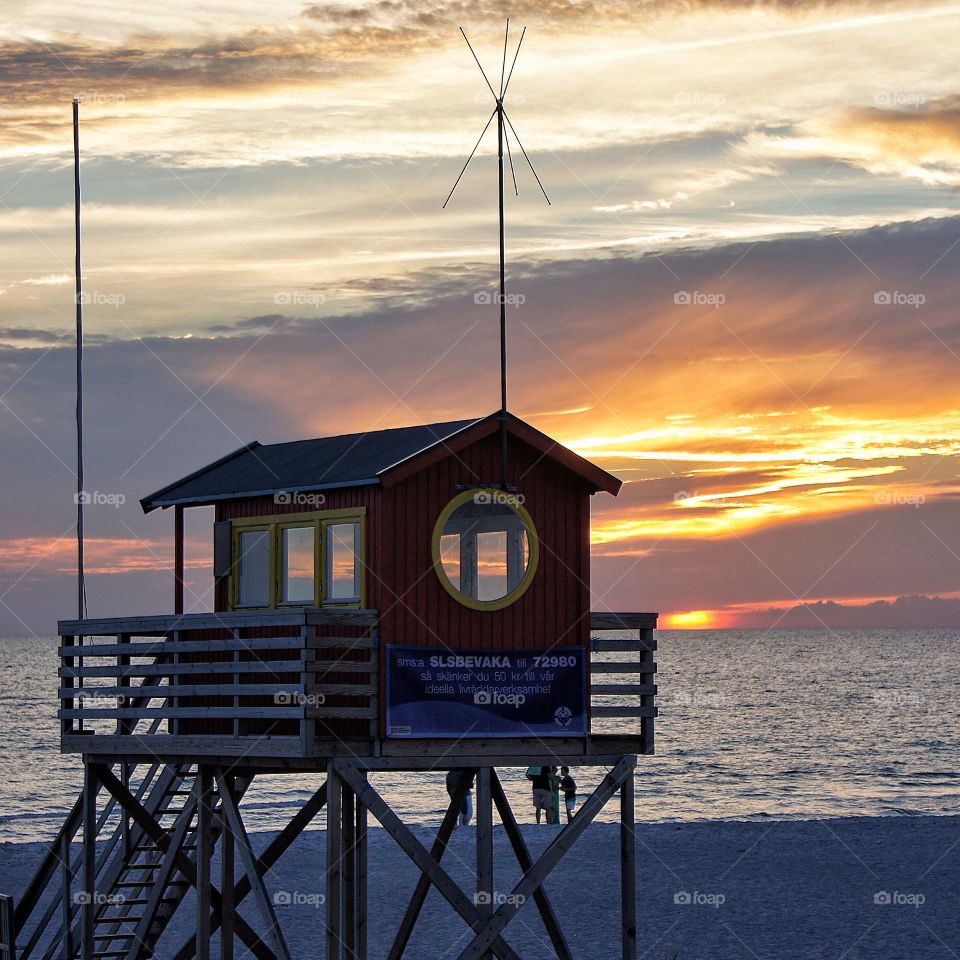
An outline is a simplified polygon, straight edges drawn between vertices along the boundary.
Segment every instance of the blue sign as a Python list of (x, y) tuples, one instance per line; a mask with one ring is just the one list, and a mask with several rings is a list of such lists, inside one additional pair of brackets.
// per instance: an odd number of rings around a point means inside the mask
[(577, 647), (516, 651), (454, 651), (450, 649), (387, 644), (386, 722), (388, 738), (549, 737), (586, 735), (585, 684), (585, 648)]

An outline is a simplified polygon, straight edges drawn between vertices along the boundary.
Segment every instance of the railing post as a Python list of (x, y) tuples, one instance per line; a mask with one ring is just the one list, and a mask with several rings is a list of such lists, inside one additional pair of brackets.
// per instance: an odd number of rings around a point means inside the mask
[(81, 902), (81, 960), (94, 960), (94, 924), (97, 907), (96, 861), (97, 809), (96, 798), (99, 786), (96, 766), (85, 758), (84, 771), (83, 808), (83, 886)]
[[(75, 666), (75, 658), (69, 656), (65, 651), (60, 654), (60, 666), (58, 670), (58, 676), (61, 688), (72, 691), (76, 686), (77, 678), (73, 676), (64, 676), (64, 668), (71, 669)], [(60, 723), (61, 731), (61, 737), (75, 732), (76, 728), (74, 719), (62, 715)], [(72, 693), (66, 696), (60, 695), (60, 706), (62, 711), (72, 710), (76, 701)], [(62, 635), (60, 639), (62, 648), (75, 646), (75, 637), (71, 635)]]
[(14, 902), (13, 897), (6, 895), (0, 895), (0, 960), (17, 960), (16, 937), (14, 918)]

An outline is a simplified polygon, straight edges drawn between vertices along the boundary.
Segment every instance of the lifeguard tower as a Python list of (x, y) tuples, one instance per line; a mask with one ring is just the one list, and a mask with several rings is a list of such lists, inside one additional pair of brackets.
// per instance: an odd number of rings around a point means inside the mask
[[(619, 491), (620, 481), (511, 414), (271, 445), (251, 444), (144, 498), (143, 510), (172, 509), (175, 519), (174, 615), (61, 621), (61, 748), (83, 757), (86, 787), (29, 890), (17, 905), (18, 959), (149, 958), (166, 922), (191, 886), (197, 889), (196, 934), (175, 956), (209, 958), (211, 934), (220, 927), (220, 956), (231, 957), (234, 936), (262, 960), (289, 956), (268, 890), (268, 870), (325, 805), (327, 818), (326, 957), (366, 958), (366, 813), (371, 812), (422, 871), (390, 957), (401, 957), (429, 888), (434, 885), (476, 934), (463, 958), (516, 957), (500, 934), (525, 898), (534, 897), (559, 958), (570, 957), (559, 919), (543, 891), (543, 880), (602, 807), (619, 792), (622, 812), (622, 956), (635, 957), (633, 779), (636, 756), (654, 751), (654, 614), (590, 611), (590, 498)], [(540, 764), (613, 768), (535, 863), (527, 849), (495, 768)], [(369, 770), (434, 771), (453, 768), (463, 775), (431, 850), (426, 850), (366, 779)], [(326, 773), (326, 781), (258, 859), (251, 850), (238, 803), (255, 777), (284, 773)], [(213, 534), (216, 610), (183, 614), (183, 510), (198, 505), (215, 507)], [(477, 881), (472, 896), (455, 885), (440, 863), (470, 780), (477, 782)], [(492, 904), (494, 805), (525, 874), (502, 906)], [(255, 895), (262, 926), (244, 921), (235, 906)], [(503, 437), (508, 444), (510, 484), (499, 485)], [(209, 866), (217, 843), (226, 872), (214, 883)], [(612, 650), (629, 653), (613, 660), (597, 655)]]
[[(503, 153), (506, 75), (495, 106), (500, 140), (500, 250), (501, 409), (486, 417), (282, 443), (251, 443), (142, 499), (144, 511), (173, 510), (173, 614), (59, 622), (61, 751), (82, 756), (85, 786), (27, 890), (15, 902), (0, 897), (0, 960), (210, 960), (210, 956), (287, 960), (291, 955), (269, 891), (270, 870), (321, 810), (326, 816), (325, 921), (309, 954), (332, 960), (367, 960), (367, 816), (371, 813), (419, 869), (419, 876), (387, 957), (403, 958), (429, 890), (435, 888), (473, 933), (459, 960), (520, 960), (508, 941), (508, 925), (526, 900), (534, 901), (557, 958), (571, 958), (561, 919), (544, 890), (544, 880), (608, 802), (619, 795), (621, 920), (618, 949), (624, 960), (636, 960), (634, 778), (637, 756), (654, 753), (656, 614), (590, 610), (590, 498), (619, 493), (618, 479), (507, 411), (503, 242)], [(535, 860), (527, 846), (496, 768), (563, 765), (607, 768), (599, 784)], [(369, 782), (368, 773), (391, 769), (413, 777), (452, 769), (460, 772), (449, 806), (429, 850)], [(297, 775), (321, 779), (309, 799), (259, 855), (251, 847), (240, 803), (255, 778)], [(214, 610), (184, 613), (184, 510), (213, 506)], [(476, 780), (476, 882), (465, 892), (441, 862), (470, 784)], [(521, 870), (521, 880), (495, 897), (494, 808)], [(157, 942), (192, 890), (193, 934), (172, 949)]]

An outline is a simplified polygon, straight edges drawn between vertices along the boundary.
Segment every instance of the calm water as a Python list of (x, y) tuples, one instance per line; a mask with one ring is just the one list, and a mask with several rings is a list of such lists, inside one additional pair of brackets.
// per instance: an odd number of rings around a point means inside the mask
[[(865, 631), (825, 632), (772, 631), (660, 632), (658, 654), (661, 716), (657, 724), (657, 757), (639, 758), (637, 782), (638, 817), (650, 821), (711, 819), (801, 818), (858, 815), (960, 814), (960, 630), (956, 631)], [(0, 745), (0, 841), (42, 840), (52, 837), (80, 788), (80, 759), (60, 756), (57, 749), (55, 640), (0, 639), (0, 699), (5, 735)], [(251, 829), (277, 828), (322, 778), (275, 776), (256, 781), (243, 804)], [(446, 798), (441, 776), (376, 775), (372, 783), (411, 819), (434, 823), (441, 818)], [(528, 817), (528, 785), (521, 770), (505, 769), (500, 773), (521, 817)], [(583, 788), (589, 788), (603, 772), (586, 768), (574, 773)]]

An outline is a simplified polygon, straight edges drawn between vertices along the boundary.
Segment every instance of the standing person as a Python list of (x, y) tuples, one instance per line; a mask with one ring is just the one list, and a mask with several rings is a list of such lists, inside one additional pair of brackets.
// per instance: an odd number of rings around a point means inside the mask
[(551, 766), (550, 772), (551, 808), (550, 810), (551, 816), (548, 821), (553, 824), (558, 824), (560, 821), (560, 791), (558, 769), (556, 766)]
[[(472, 790), (474, 777), (470, 777), (467, 793), (464, 799), (463, 806), (458, 817), (459, 825), (466, 826), (470, 824), (472, 817)], [(446, 779), (446, 789), (451, 800), (453, 799), (454, 793), (461, 774), (464, 770), (455, 768), (450, 770), (447, 774)]]
[(569, 767), (563, 765), (560, 769), (561, 775), (559, 782), (559, 786), (564, 794), (564, 803), (566, 811), (567, 822), (571, 822), (576, 802), (576, 796), (577, 788), (576, 781), (570, 776)]
[(541, 823), (541, 810), (545, 814), (546, 822), (550, 822), (551, 799), (550, 768), (546, 766), (533, 766), (528, 768), (526, 776), (532, 783), (532, 799), (537, 823)]

